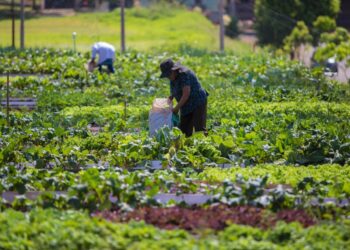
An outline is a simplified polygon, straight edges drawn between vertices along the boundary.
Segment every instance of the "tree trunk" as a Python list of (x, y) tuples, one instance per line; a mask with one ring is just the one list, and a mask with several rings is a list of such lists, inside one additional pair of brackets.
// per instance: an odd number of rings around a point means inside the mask
[(141, 5), (141, 4), (140, 0), (134, 0), (133, 3), (134, 6), (136, 7), (140, 7)]
[(77, 0), (74, 0), (74, 10), (78, 10), (79, 8), (79, 2), (81, 1)]
[(45, 0), (41, 0), (41, 6), (40, 7), (41, 11), (44, 11), (45, 7)]
[(99, 0), (95, 0), (94, 3), (95, 7), (94, 5), (95, 9), (99, 9), (100, 5), (100, 1)]

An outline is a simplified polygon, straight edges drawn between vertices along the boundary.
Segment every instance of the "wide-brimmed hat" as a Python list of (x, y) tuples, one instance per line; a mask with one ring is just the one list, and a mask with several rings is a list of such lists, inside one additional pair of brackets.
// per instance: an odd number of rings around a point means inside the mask
[(180, 69), (183, 66), (180, 63), (180, 62), (175, 63), (172, 59), (167, 59), (161, 63), (160, 66), (161, 73), (160, 78), (170, 77), (172, 71)]

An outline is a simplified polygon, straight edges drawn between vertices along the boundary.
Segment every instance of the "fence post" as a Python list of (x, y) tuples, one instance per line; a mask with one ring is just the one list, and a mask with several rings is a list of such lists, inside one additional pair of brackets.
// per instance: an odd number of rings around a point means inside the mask
[(25, 41), (24, 36), (25, 36), (24, 23), (24, 0), (21, 0), (21, 9), (20, 14), (21, 12), (20, 16), (21, 20), (20, 25), (20, 48), (23, 49), (24, 49), (24, 39)]
[(11, 7), (12, 23), (12, 47), (15, 48), (15, 15), (14, 4), (14, 0), (12, 0), (11, 3)]
[(79, 8), (80, 7), (79, 4), (80, 1), (78, 0), (74, 0), (74, 9), (76, 12)]
[(125, 0), (120, 0), (121, 18), (121, 52), (125, 52)]
[(224, 52), (224, 41), (225, 31), (223, 15), (224, 15), (224, 1), (222, 0), (220, 0), (219, 3), (220, 22), (220, 51)]
[(43, 12), (45, 9), (45, 0), (41, 0), (40, 2), (41, 2), (40, 6), (40, 10)]
[(7, 72), (7, 87), (6, 102), (6, 113), (7, 125), (10, 126), (9, 117), (9, 74), (11, 73)]

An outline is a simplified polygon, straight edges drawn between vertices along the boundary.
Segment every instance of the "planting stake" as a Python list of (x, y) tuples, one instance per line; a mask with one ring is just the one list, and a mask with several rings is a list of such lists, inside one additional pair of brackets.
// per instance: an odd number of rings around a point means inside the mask
[[(88, 85), (88, 72), (89, 71), (85, 70), (86, 84), (87, 87)], [(83, 92), (84, 86), (84, 84), (82, 80), (80, 84), (81, 91), (83, 94), (84, 90)]]
[(72, 33), (73, 45), (73, 50), (75, 54), (76, 51), (76, 37), (77, 33), (75, 32)]
[(124, 102), (124, 120), (126, 123), (127, 115), (127, 100), (125, 97)]

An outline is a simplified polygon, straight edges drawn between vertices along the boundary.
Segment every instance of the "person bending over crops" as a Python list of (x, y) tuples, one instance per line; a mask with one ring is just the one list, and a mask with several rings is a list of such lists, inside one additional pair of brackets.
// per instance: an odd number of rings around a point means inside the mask
[(192, 135), (193, 129), (196, 131), (202, 131), (206, 134), (207, 99), (208, 94), (202, 87), (193, 71), (185, 67), (179, 63), (174, 63), (172, 59), (167, 59), (160, 64), (161, 78), (168, 78), (170, 81), (170, 90), (171, 94), (169, 98), (172, 101), (174, 97), (178, 103), (173, 109), (173, 113), (177, 114), (180, 110), (180, 123), (179, 127), (184, 134), (188, 137)]
[(115, 60), (115, 50), (114, 46), (105, 42), (96, 42), (92, 47), (92, 58), (90, 62), (89, 63), (93, 68), (96, 65), (95, 60), (98, 53), (98, 57), (99, 55), (97, 66), (98, 67), (100, 72), (102, 71), (102, 67), (103, 65), (107, 66), (109, 74), (110, 73), (115, 73), (113, 63)]

